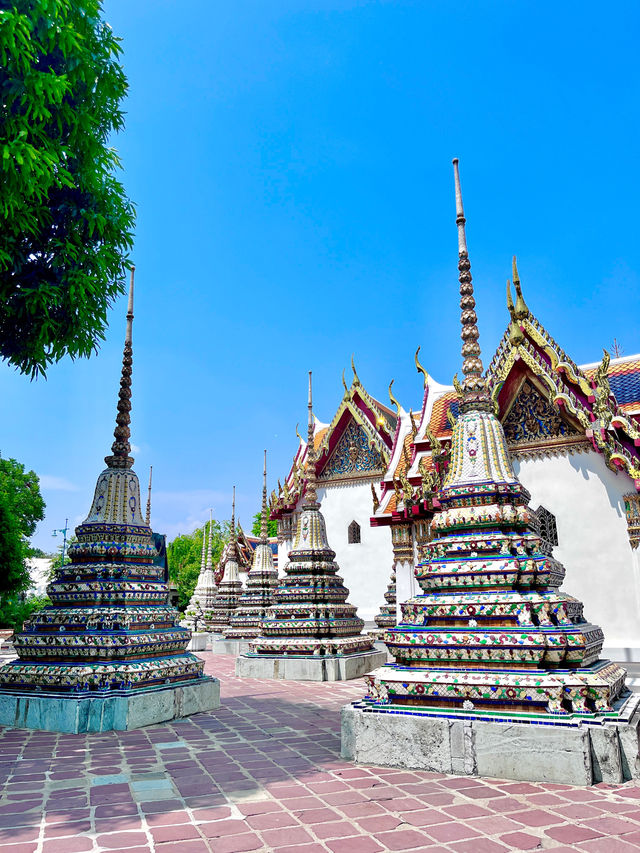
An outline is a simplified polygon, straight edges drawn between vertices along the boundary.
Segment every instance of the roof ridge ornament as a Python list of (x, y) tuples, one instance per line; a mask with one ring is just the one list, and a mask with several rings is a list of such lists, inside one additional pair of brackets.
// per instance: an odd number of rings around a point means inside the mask
[(461, 352), (463, 361), (462, 370), (464, 378), (461, 384), (454, 379), (454, 385), (460, 396), (461, 411), (491, 409), (491, 404), (483, 375), (484, 371), (481, 356), (477, 319), (466, 237), (464, 212), (458, 166), (458, 158), (453, 158), (456, 208), (456, 222), (458, 230), (458, 245), (459, 259), (458, 263), (460, 290), (461, 326), (462, 326), (461, 337), (463, 342)]
[(346, 383), (345, 376), (345, 369), (343, 369), (342, 376), (342, 381), (344, 389), (347, 394), (349, 393), (349, 389)]
[(517, 319), (520, 320), (526, 319), (530, 313), (523, 297), (520, 280), (517, 267), (516, 256), (513, 254), (512, 263), (513, 281), (516, 292), (516, 299), (514, 312)]
[(134, 294), (134, 280), (135, 266), (131, 266), (131, 272), (126, 319), (126, 329), (119, 394), (117, 407), (116, 426), (114, 430), (114, 441), (111, 448), (112, 454), (108, 456), (104, 460), (108, 468), (127, 469), (132, 467), (134, 459), (130, 457), (131, 448), (130, 443), (131, 384), (132, 370), (132, 333)]
[(354, 358), (354, 354), (352, 354), (351, 361), (352, 370), (354, 375), (353, 384), (357, 385), (355, 386), (360, 386), (361, 384), (360, 380), (355, 367)]
[(389, 389), (388, 389), (390, 401), (397, 409), (397, 416), (400, 417), (400, 411), (401, 407), (400, 404), (394, 395), (392, 391), (392, 387), (394, 383), (395, 379), (392, 379), (389, 385)]
[(419, 353), (422, 346), (418, 346), (414, 358), (417, 371), (423, 374), (424, 380), (424, 387), (426, 387), (428, 383), (428, 378), (429, 378), (428, 374), (426, 370), (420, 362), (418, 358)]

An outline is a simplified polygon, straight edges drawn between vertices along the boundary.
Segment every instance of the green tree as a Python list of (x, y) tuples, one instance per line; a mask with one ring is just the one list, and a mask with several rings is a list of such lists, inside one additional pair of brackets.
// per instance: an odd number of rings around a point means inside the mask
[[(183, 611), (187, 606), (195, 588), (200, 570), (204, 528), (197, 528), (193, 533), (180, 535), (167, 545), (167, 550), (170, 580), (176, 584), (179, 596), (178, 608)], [(211, 524), (213, 564), (216, 565), (229, 536), (229, 522), (221, 523), (214, 519)], [(209, 522), (205, 526), (209, 536)]]
[[(253, 516), (252, 533), (255, 536), (261, 536), (261, 512), (259, 511)], [(277, 536), (277, 520), (268, 520), (267, 524), (268, 530), (268, 536), (271, 537)]]
[(30, 595), (26, 597), (23, 595), (12, 595), (3, 597), (0, 603), (0, 628), (10, 628), (14, 630), (21, 630), (24, 622), (28, 618), (35, 612), (40, 610), (51, 603), (47, 596), (40, 596)]
[(28, 567), (25, 560), (33, 554), (29, 544), (29, 537), (33, 535), (38, 521), (44, 518), (45, 503), (40, 493), (38, 476), (32, 471), (26, 471), (23, 465), (15, 460), (0, 458), (0, 568), (0, 594), (25, 591), (31, 584)]
[(122, 48), (102, 16), (101, 0), (16, 0), (0, 4), (0, 217), (0, 357), (33, 377), (68, 353), (72, 357), (90, 355), (104, 337), (109, 306), (124, 289), (127, 253), (131, 249), (134, 211), (116, 175), (120, 165), (116, 151), (107, 144), (110, 135), (124, 126), (121, 104), (128, 85), (118, 58)]

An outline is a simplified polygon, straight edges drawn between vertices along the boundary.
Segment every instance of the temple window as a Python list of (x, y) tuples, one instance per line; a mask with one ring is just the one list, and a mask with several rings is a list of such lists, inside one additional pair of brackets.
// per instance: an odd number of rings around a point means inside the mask
[(640, 542), (640, 494), (634, 493), (623, 496), (625, 507), (625, 512), (627, 521), (629, 538), (632, 549), (637, 549)]
[(353, 520), (348, 527), (348, 544), (357, 544), (361, 543), (361, 529), (359, 524), (354, 520)]
[(542, 541), (541, 546), (542, 553), (550, 556), (554, 547), (558, 545), (558, 538), (556, 520), (556, 516), (543, 506), (539, 506), (535, 513), (537, 521), (537, 531)]

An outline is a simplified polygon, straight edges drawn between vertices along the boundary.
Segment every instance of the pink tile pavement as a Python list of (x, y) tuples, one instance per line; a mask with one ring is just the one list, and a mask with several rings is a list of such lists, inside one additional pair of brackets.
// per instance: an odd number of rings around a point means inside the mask
[(422, 853), (501, 853), (539, 849), (556, 853), (627, 853), (640, 849), (640, 783), (579, 789), (568, 786), (446, 776), (437, 773), (354, 766), (340, 759), (339, 708), (364, 693), (362, 682), (312, 684), (235, 679), (233, 658), (205, 654), (206, 671), (221, 677), (222, 706), (218, 711), (142, 730), (78, 736), (0, 729), (0, 853), (249, 853), (260, 851), (280, 853)]

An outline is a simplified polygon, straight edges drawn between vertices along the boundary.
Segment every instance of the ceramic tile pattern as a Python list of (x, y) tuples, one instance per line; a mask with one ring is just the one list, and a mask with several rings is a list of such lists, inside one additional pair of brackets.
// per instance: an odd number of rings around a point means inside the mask
[(281, 853), (377, 853), (383, 851), (449, 851), (453, 853), (496, 853), (525, 850), (582, 851), (586, 853), (622, 853), (640, 849), (640, 782), (589, 788), (501, 781), (383, 768), (355, 766), (340, 759), (340, 706), (363, 695), (363, 681), (331, 684), (244, 680), (233, 677), (234, 658), (203, 653), (207, 672), (221, 678), (223, 704), (219, 710), (180, 721), (129, 732), (69, 735), (11, 729), (0, 729), (0, 774), (3, 784), (0, 805), (0, 853), (81, 853), (85, 851), (174, 851), (178, 853), (241, 853), (245, 851), (277, 851)]

